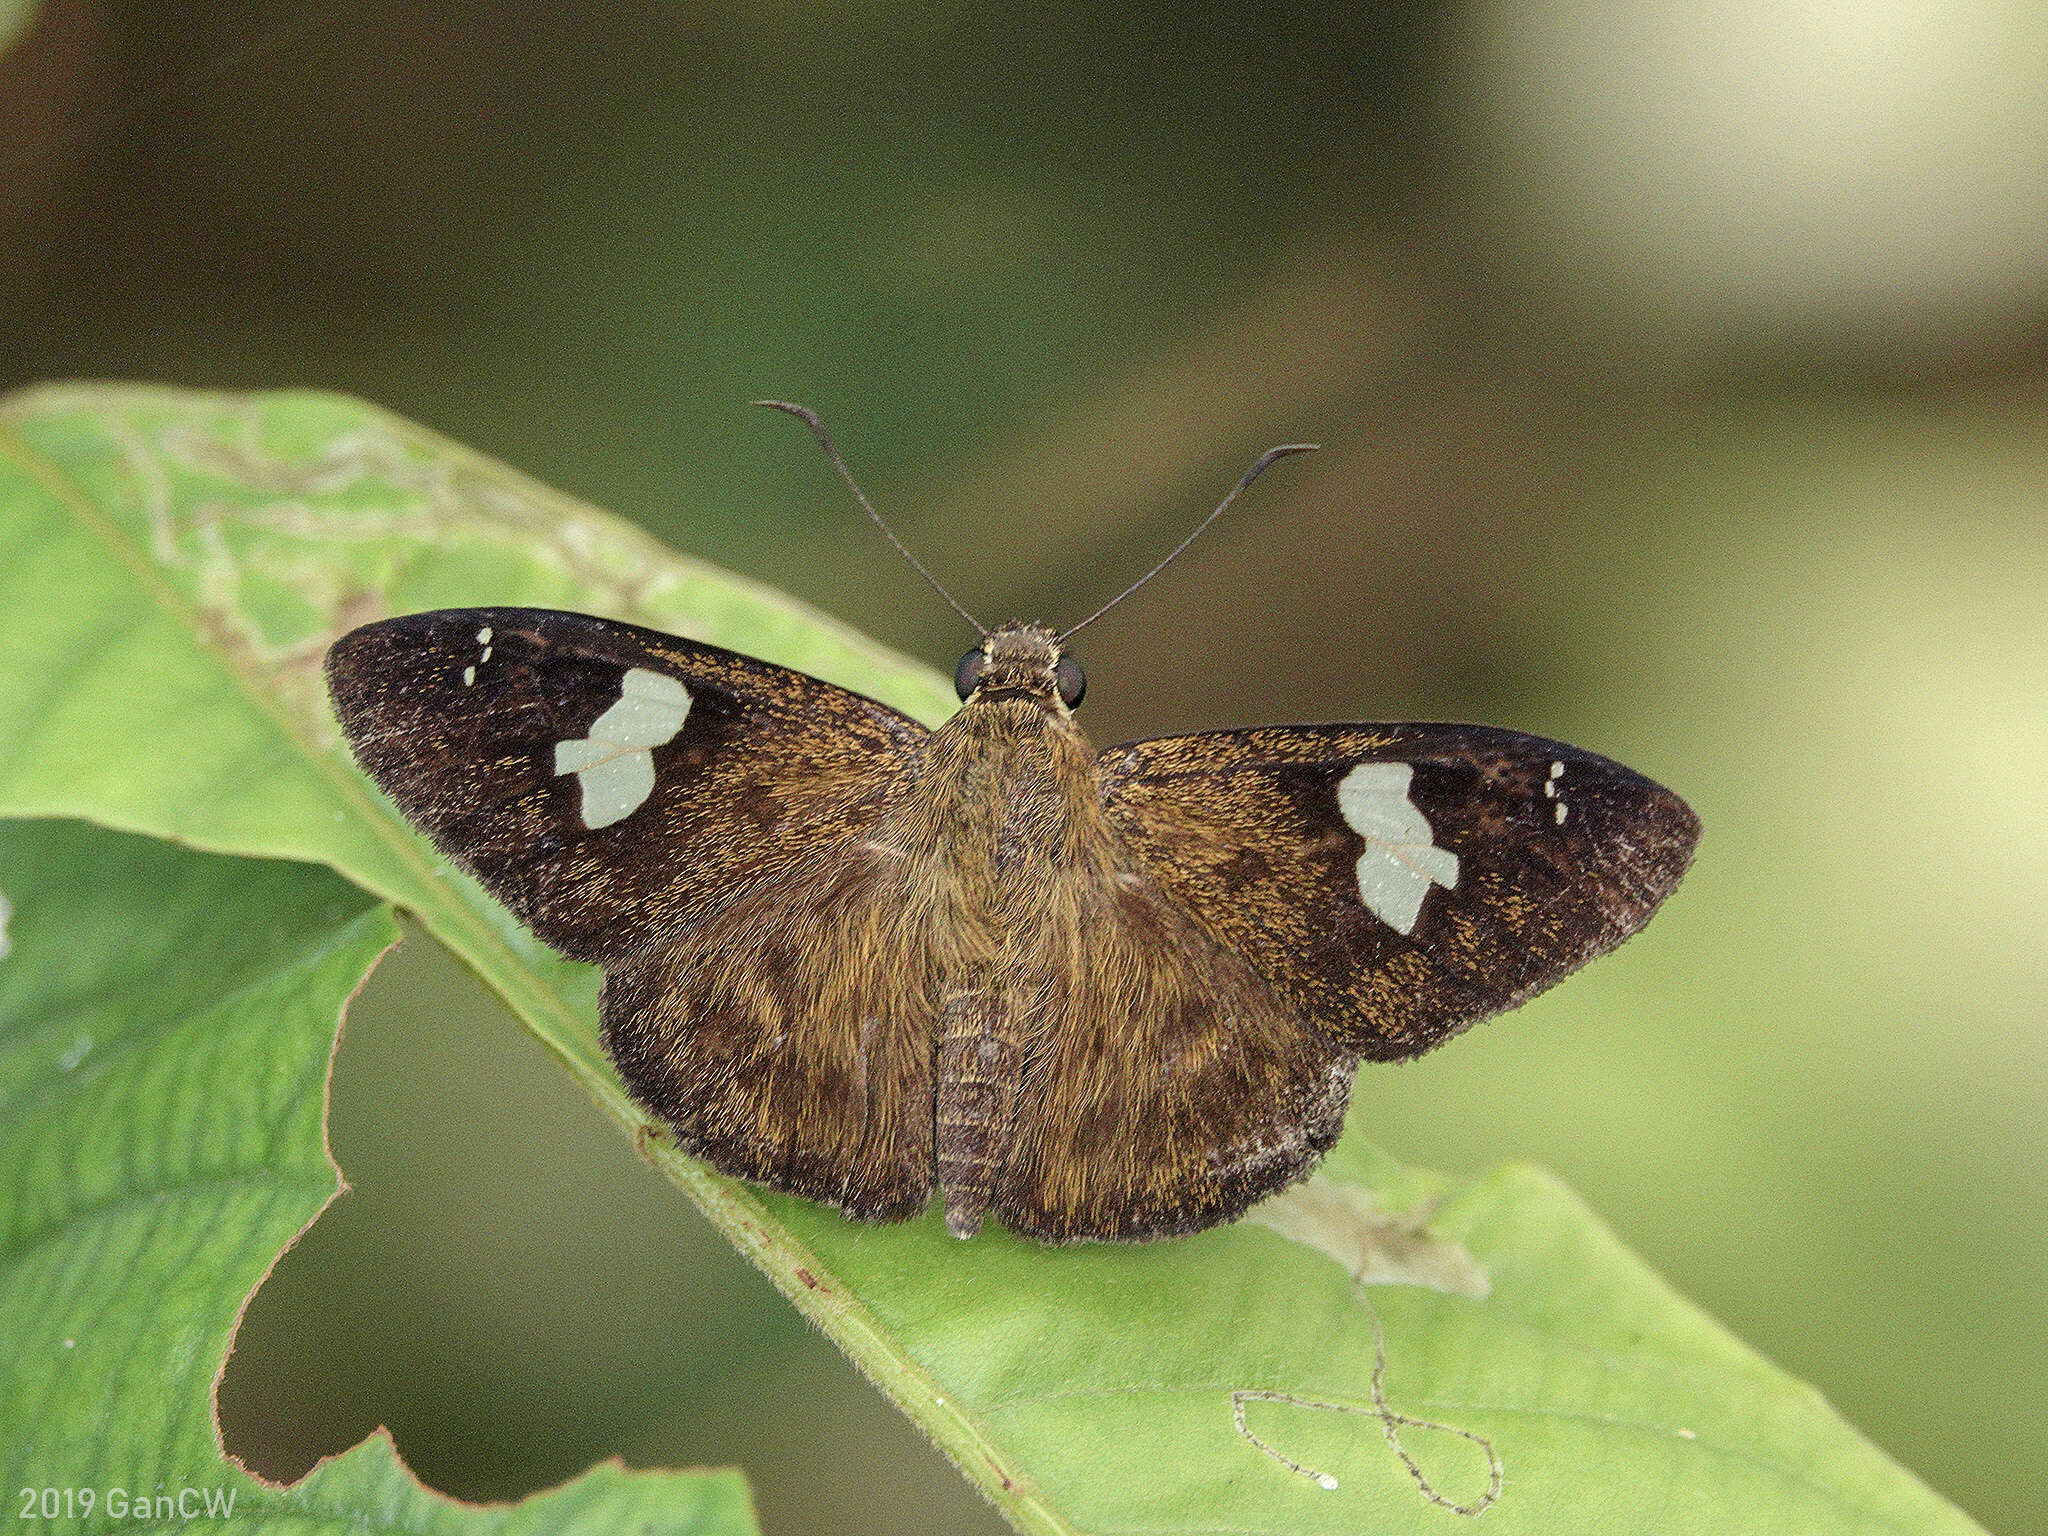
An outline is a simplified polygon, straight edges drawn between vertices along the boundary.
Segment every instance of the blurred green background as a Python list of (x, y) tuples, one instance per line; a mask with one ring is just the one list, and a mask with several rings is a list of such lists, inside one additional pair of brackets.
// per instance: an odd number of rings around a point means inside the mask
[[(982, 617), (1078, 618), (1179, 537), (1261, 447), (1290, 438), (1328, 445), (1277, 470), (1170, 574), (1088, 633), (1089, 729), (1101, 741), (1215, 725), (1316, 718), (1479, 718), (1617, 755), (1691, 797), (1708, 829), (1695, 874), (1647, 935), (1563, 988), (1414, 1066), (1367, 1070), (1352, 1126), (1410, 1160), (1463, 1171), (1509, 1156), (1555, 1167), (1676, 1284), (1830, 1398), (1896, 1456), (2003, 1536), (2048, 1531), (2038, 1489), (2048, 1407), (2048, 14), (1997, 0), (1696, 6), (1668, 0), (1305, 7), (671, 6), (142, 4), (52, 0), (0, 56), (0, 384), (78, 375), (345, 390), (374, 399), (949, 668), (968, 636), (860, 520), (800, 428), (740, 404), (769, 393), (816, 406), (908, 541)], [(388, 962), (355, 1009), (335, 1077), (334, 1144), (354, 1189), (282, 1263), (253, 1306), (221, 1393), (228, 1445), (281, 1476), (387, 1422), (422, 1476), (466, 1496), (515, 1496), (616, 1451), (635, 1464), (741, 1463), (772, 1534), (998, 1530), (997, 1518), (692, 1214), (453, 963), (418, 943)]]

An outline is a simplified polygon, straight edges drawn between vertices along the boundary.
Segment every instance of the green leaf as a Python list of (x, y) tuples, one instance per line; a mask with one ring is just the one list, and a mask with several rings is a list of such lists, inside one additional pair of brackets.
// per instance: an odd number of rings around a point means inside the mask
[(262, 1483), (222, 1456), (211, 1396), (245, 1302), (281, 1252), (340, 1189), (324, 1136), (327, 1077), (343, 1007), (397, 931), (389, 911), (329, 873), (308, 865), (220, 858), (64, 821), (0, 822), (0, 889), (9, 904), (8, 955), (0, 964), (0, 1315), (7, 1322), (0, 1368), (0, 1478), (13, 1514), (84, 1531), (122, 1527), (146, 1515), (161, 1527), (203, 1515), (294, 1516), (307, 1529), (469, 1533), (555, 1531), (631, 1523), (641, 1530), (738, 1536), (754, 1531), (745, 1482), (735, 1473), (630, 1473), (614, 1462), (514, 1507), (463, 1506), (422, 1488), (381, 1433), (284, 1490)]
[[(1673, 1294), (1549, 1176), (1520, 1167), (1461, 1182), (1397, 1166), (1347, 1137), (1319, 1182), (1238, 1226), (1150, 1247), (1045, 1250), (997, 1232), (956, 1244), (932, 1217), (895, 1228), (859, 1228), (818, 1207), (741, 1187), (672, 1152), (625, 1095), (594, 1043), (595, 973), (552, 958), (414, 838), (348, 764), (323, 705), (317, 663), (335, 633), (368, 617), (456, 603), (544, 603), (624, 617), (802, 667), (935, 720), (953, 706), (942, 680), (777, 596), (665, 552), (629, 528), (366, 406), (308, 394), (229, 397), (76, 386), (19, 395), (0, 422), (0, 632), (0, 812), (76, 815), (218, 849), (319, 861), (410, 909), (493, 985), (620, 1125), (1026, 1531), (1401, 1532), (1441, 1529), (1451, 1506), (1484, 1507), (1488, 1528), (1505, 1532), (1963, 1532), (1976, 1528), (1845, 1425), (1824, 1403)], [(1382, 1214), (1428, 1208), (1430, 1239)], [(1447, 1289), (1353, 1282), (1428, 1275)]]
[(0, 0), (0, 52), (4, 52), (31, 23), (34, 12), (34, 0)]

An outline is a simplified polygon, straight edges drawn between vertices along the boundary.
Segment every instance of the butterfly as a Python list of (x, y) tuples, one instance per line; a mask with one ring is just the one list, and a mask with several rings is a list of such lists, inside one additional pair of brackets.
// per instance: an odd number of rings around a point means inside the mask
[(1094, 751), (1074, 721), (1086, 680), (1060, 634), (1028, 622), (988, 629), (955, 670), (960, 710), (933, 730), (859, 693), (735, 652), (604, 618), (532, 608), (472, 608), (398, 616), (353, 629), (327, 655), (329, 693), (355, 758), (410, 820), (557, 951), (602, 966), (601, 1040), (629, 1090), (691, 1152), (724, 1172), (880, 1222), (917, 1216), (938, 1192), (952, 1233), (971, 1237), (988, 1217), (1041, 1242), (1151, 1239), (1203, 1230), (1306, 1175), (1337, 1138), (1358, 1064), (1411, 1058), (1540, 991), (1637, 931), (1681, 879), (1699, 824), (1676, 794), (1604, 757), (1508, 729), (1427, 723), (1271, 726), (1159, 738)]

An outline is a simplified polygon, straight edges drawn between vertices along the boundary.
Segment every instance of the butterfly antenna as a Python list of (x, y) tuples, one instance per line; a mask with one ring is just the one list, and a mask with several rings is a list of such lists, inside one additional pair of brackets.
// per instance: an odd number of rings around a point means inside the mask
[(956, 613), (986, 639), (990, 631), (971, 615), (909, 550), (882, 518), (859, 486), (817, 414), (804, 406), (788, 402), (764, 399), (748, 402), (753, 405), (778, 410), (797, 417), (807, 425), (839, 474), (843, 478), (866, 513), (902, 557), (945, 601)]
[(1104, 605), (1057, 637), (1061, 643), (1102, 616), (1144, 586), (1177, 558), (1274, 462), (1288, 455), (1317, 451), (1321, 445), (1299, 443), (1279, 445), (1266, 451), (1245, 473), (1237, 484), (1204, 520), (1155, 566)]

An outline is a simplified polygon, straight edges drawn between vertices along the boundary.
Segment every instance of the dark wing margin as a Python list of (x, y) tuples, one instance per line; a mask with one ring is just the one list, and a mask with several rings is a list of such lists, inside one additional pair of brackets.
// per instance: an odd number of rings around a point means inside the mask
[(327, 679), (335, 710), (356, 759), (413, 823), (551, 945), (574, 958), (605, 963), (635, 952), (653, 935), (698, 921), (794, 865), (862, 835), (904, 777), (898, 769), (928, 734), (922, 726), (873, 701), (794, 671), (622, 622), (545, 609), (481, 608), (432, 611), (368, 624), (340, 638), (327, 654)]
[(1699, 835), (1698, 820), (1678, 795), (1610, 760), (1557, 742), (1502, 729), (1444, 723), (1259, 728), (1156, 739), (1109, 748), (1097, 760), (1103, 807), (1112, 826), (1150, 876), (1327, 1034), (1372, 1059), (1401, 1059), (1419, 1054), (1480, 1019), (1515, 1006), (1637, 932), (1683, 877)]

